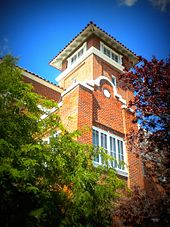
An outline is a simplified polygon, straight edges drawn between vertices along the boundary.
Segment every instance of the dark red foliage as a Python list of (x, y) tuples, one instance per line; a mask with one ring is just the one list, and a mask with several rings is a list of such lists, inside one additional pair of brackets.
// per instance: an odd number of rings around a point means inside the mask
[[(146, 183), (145, 193), (135, 189), (130, 198), (128, 198), (126, 202), (121, 204), (119, 208), (119, 217), (123, 219), (125, 224), (134, 225), (142, 225), (146, 219), (154, 217), (155, 218), (161, 219), (160, 215), (161, 213), (160, 209), (166, 213), (165, 222), (170, 211), (167, 208), (170, 203), (169, 197), (170, 187), (170, 183), (169, 179), (170, 173), (170, 101), (170, 57), (165, 61), (156, 59), (155, 57), (150, 61), (140, 57), (141, 61), (139, 65), (134, 67), (131, 72), (126, 72), (121, 76), (122, 86), (133, 89), (135, 95), (134, 99), (129, 102), (129, 107), (135, 108), (136, 114), (134, 122), (138, 121), (140, 126), (137, 132), (132, 131), (128, 136), (128, 149), (132, 152), (141, 157), (144, 169), (144, 174), (146, 178)], [(154, 193), (148, 194), (151, 188), (155, 189)], [(146, 211), (150, 212), (148, 215)], [(152, 181), (152, 187), (150, 186)]]
[(165, 190), (169, 189), (169, 164), (170, 156), (169, 158), (170, 145), (169, 140), (170, 142), (170, 57), (165, 61), (156, 59), (154, 56), (150, 62), (140, 56), (139, 59), (141, 60), (140, 64), (134, 67), (131, 72), (126, 72), (121, 76), (122, 86), (127, 87), (131, 86), (134, 91), (135, 96), (134, 100), (130, 100), (129, 107), (134, 107), (136, 111), (136, 119), (134, 119), (134, 122), (138, 121), (140, 128), (137, 133), (132, 132), (129, 136), (129, 149), (141, 156), (145, 167), (147, 170), (145, 174), (153, 178), (154, 177), (156, 182), (162, 186)]
[(169, 226), (168, 203), (167, 198), (162, 196), (158, 193), (154, 194), (154, 192), (152, 193), (148, 193), (145, 191), (137, 187), (135, 187), (129, 197), (122, 198), (119, 204), (119, 206), (115, 214), (119, 217), (123, 224), (123, 226), (145, 227), (152, 226), (156, 227), (159, 226), (159, 227), (164, 226)]

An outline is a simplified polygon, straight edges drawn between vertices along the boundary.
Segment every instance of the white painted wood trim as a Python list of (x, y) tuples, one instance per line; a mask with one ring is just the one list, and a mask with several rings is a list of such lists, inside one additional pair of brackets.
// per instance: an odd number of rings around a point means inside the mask
[[(125, 170), (123, 170), (116, 168), (114, 169), (116, 170), (118, 174), (123, 176), (128, 177), (127, 159), (127, 154), (126, 150), (125, 143), (124, 139), (116, 135), (111, 133), (108, 131), (103, 130), (97, 127), (93, 126), (92, 129), (93, 129), (99, 132), (99, 133), (103, 133), (107, 135), (107, 149), (110, 154), (110, 142), (109, 138), (110, 136), (123, 142), (123, 148), (124, 158), (125, 166)], [(118, 147), (117, 141), (116, 144), (116, 156), (118, 159), (118, 149), (117, 145)], [(97, 162), (94, 162), (95, 167), (96, 166), (101, 164)], [(99, 146), (101, 143), (101, 138), (99, 135)], [(100, 157), (99, 160), (100, 162)]]
[(61, 93), (62, 90), (61, 89), (57, 87), (57, 84), (56, 86), (40, 78), (39, 78), (36, 76), (30, 73), (23, 70), (20, 71), (22, 71), (22, 75), (28, 78), (41, 84), (58, 92)]
[(94, 88), (90, 86), (84, 82), (81, 82), (79, 81), (77, 82), (72, 85), (62, 93), (61, 94), (62, 97), (66, 95), (66, 94), (74, 89), (79, 85), (81, 85), (86, 88), (92, 91), (94, 91)]

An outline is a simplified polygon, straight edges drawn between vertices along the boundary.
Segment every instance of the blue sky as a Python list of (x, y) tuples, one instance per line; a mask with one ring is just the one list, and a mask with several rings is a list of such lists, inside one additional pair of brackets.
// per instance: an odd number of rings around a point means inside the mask
[(60, 72), (47, 64), (67, 43), (73, 39), (75, 35), (83, 29), (89, 21), (92, 21), (137, 54), (149, 59), (154, 55), (159, 59), (168, 57), (170, 53), (170, 0), (83, 0), (35, 0), (1, 0), (0, 11), (0, 56), (10, 53), (19, 59), (19, 65), (55, 83), (56, 77)]

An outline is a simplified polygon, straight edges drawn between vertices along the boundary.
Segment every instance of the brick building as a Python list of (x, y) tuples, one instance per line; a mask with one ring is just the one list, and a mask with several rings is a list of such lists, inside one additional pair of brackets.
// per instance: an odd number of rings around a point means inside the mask
[[(124, 178), (127, 182), (129, 187), (136, 185), (143, 187), (142, 165), (140, 160), (127, 150), (126, 145), (126, 136), (131, 128), (137, 129), (137, 125), (132, 124), (132, 120), (134, 116), (134, 110), (126, 108), (128, 101), (133, 98), (133, 92), (129, 90), (124, 90), (121, 86), (120, 80), (118, 76), (123, 72), (124, 67), (129, 68), (138, 62), (138, 58), (134, 53), (107, 33), (91, 22), (59, 53), (59, 54), (50, 61), (50, 65), (62, 71), (56, 79), (58, 86), (55, 85), (26, 70), (23, 71), (25, 81), (33, 84), (35, 92), (39, 93), (50, 99), (52, 99), (59, 103), (60, 109), (60, 114), (62, 121), (69, 131), (80, 129), (84, 130), (83, 134), (79, 139), (80, 142), (92, 144), (103, 147), (108, 150), (109, 154), (114, 157), (117, 161), (113, 161), (109, 164), (116, 168), (118, 174)], [(93, 160), (95, 165), (101, 165), (101, 158), (100, 155)], [(122, 160), (127, 164), (123, 166), (119, 164)]]

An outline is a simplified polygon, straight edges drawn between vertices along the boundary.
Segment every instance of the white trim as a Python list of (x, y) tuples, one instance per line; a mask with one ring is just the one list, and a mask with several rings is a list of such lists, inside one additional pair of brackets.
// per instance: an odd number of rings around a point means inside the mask
[(38, 104), (38, 108), (42, 111), (45, 112), (42, 116), (41, 114), (41, 118), (40, 116), (41, 120), (42, 120), (46, 118), (51, 114), (55, 112), (57, 109), (56, 107), (51, 108), (51, 109), (44, 107), (40, 104)]
[(109, 82), (113, 88), (114, 86), (114, 84), (109, 80), (110, 79), (105, 76), (102, 75), (98, 77), (94, 82), (97, 86), (101, 86), (100, 85), (101, 80), (105, 80)]
[[(125, 165), (124, 167), (125, 169), (123, 170), (116, 167), (115, 170), (116, 170), (118, 174), (123, 176), (128, 177), (128, 169), (126, 167), (127, 160), (127, 156), (126, 152), (124, 139), (116, 135), (111, 133), (108, 131), (103, 130), (97, 127), (93, 126), (92, 129), (98, 131), (99, 133), (99, 147), (101, 144), (101, 138), (100, 134), (103, 133), (107, 135), (107, 150), (110, 155), (110, 137), (115, 138), (116, 140), (116, 158), (118, 161), (118, 144), (117, 140), (119, 140), (123, 142), (123, 153)], [(94, 165), (97, 166), (97, 165), (101, 165), (101, 158), (99, 155), (99, 162), (95, 162), (94, 160)]]
[(127, 103), (125, 99), (123, 99), (121, 95), (117, 94), (115, 95), (119, 101), (126, 105), (126, 103)]
[(128, 108), (127, 105), (122, 105), (121, 107), (122, 109), (126, 109), (133, 113), (135, 112), (132, 108)]
[(123, 72), (124, 66), (121, 65), (116, 62), (108, 57), (100, 51), (94, 47), (93, 46), (89, 48), (76, 62), (66, 69), (58, 76), (57, 76), (55, 80), (58, 82), (62, 79), (73, 70), (83, 61), (92, 54), (94, 54), (101, 58), (110, 64), (118, 69), (122, 72)]
[(112, 79), (113, 82), (113, 78), (115, 81), (115, 85), (112, 81), (113, 84), (116, 88), (117, 87), (117, 83), (116, 78), (113, 74), (112, 77), (111, 75)]
[(72, 90), (74, 89), (79, 85), (81, 85), (86, 88), (92, 91), (94, 91), (94, 88), (93, 88), (84, 82), (81, 82), (79, 81), (73, 84), (67, 89), (62, 93), (61, 94), (62, 97)]
[(30, 73), (23, 70), (22, 71), (22, 75), (26, 77), (39, 83), (43, 85), (56, 91), (60, 93), (61, 93), (61, 89), (58, 87), (56, 86), (58, 85), (54, 85), (42, 79), (37, 77), (38, 76), (33, 75)]
[(58, 107), (60, 107), (64, 104), (63, 103), (62, 101), (58, 103)]
[(100, 84), (101, 80), (105, 80), (109, 82), (113, 88), (114, 94), (117, 99), (118, 97), (118, 100), (124, 104), (126, 104), (126, 100), (122, 98), (122, 96), (117, 93), (117, 89), (116, 86), (112, 83), (113, 82), (106, 77), (104, 76), (100, 76), (94, 81), (94, 84), (98, 85), (96, 86), (100, 86)]

